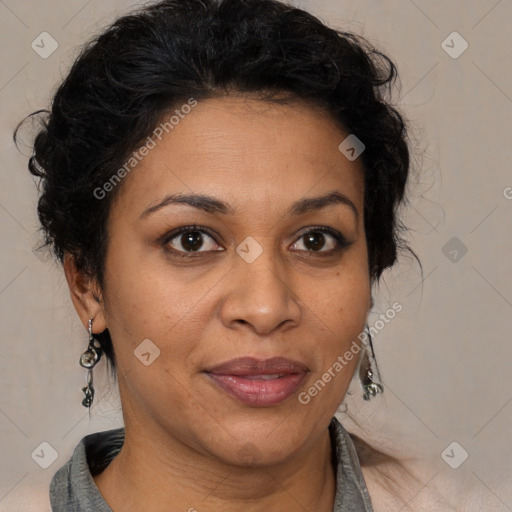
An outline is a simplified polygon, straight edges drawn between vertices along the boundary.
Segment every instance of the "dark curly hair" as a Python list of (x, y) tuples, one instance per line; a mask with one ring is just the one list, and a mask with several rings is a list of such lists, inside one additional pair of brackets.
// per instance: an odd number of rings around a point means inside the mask
[[(356, 135), (366, 146), (362, 156), (365, 182), (364, 215), (371, 281), (378, 281), (383, 271), (395, 263), (398, 249), (407, 249), (417, 258), (401, 236), (405, 228), (398, 218), (398, 208), (406, 200), (405, 189), (410, 169), (410, 156), (404, 119), (386, 98), (397, 77), (396, 65), (361, 36), (329, 28), (311, 14), (273, 0), (163, 0), (121, 17), (82, 48), (65, 79), (54, 95), (50, 111), (39, 111), (30, 115), (44, 115), (42, 127), (36, 136), (28, 166), (31, 173), (41, 179), (42, 189), (38, 204), (38, 214), (45, 237), (44, 242), (62, 263), (65, 252), (73, 255), (78, 269), (97, 279), (103, 285), (105, 257), (108, 239), (106, 226), (110, 208), (121, 186), (117, 187), (102, 200), (98, 200), (93, 191), (104, 184), (154, 130), (166, 109), (182, 104), (192, 97), (198, 100), (235, 93), (254, 94), (266, 101), (303, 101), (320, 106), (348, 133)], [(108, 328), (97, 337), (115, 371), (115, 360)]]

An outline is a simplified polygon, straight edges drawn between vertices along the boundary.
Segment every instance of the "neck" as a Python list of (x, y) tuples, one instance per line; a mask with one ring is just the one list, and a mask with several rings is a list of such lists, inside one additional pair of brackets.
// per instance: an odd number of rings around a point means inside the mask
[(332, 511), (336, 487), (332, 457), (331, 441), (328, 428), (306, 449), (283, 463), (262, 467), (248, 467), (234, 466), (195, 450), (156, 428), (143, 427), (127, 423), (125, 429), (125, 441), (120, 452), (102, 473), (94, 477), (95, 483), (112, 510), (147, 510), (172, 512), (176, 511), (205, 512), (222, 510), (226, 512), (245, 510), (249, 512), (268, 510), (286, 510), (290, 512), (307, 510)]

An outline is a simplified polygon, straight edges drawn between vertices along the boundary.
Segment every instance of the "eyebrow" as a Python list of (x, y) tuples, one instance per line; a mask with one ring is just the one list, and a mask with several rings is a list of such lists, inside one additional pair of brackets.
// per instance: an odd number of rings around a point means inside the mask
[[(155, 205), (151, 205), (143, 211), (138, 220), (144, 219), (155, 212), (167, 206), (177, 204), (185, 204), (210, 214), (234, 215), (235, 211), (230, 205), (214, 197), (201, 194), (174, 194), (168, 195)], [(333, 191), (320, 196), (304, 198), (293, 203), (288, 212), (290, 214), (294, 216), (302, 215), (313, 211), (317, 211), (326, 207), (339, 204), (348, 206), (353, 212), (357, 221), (359, 218), (359, 212), (354, 203), (345, 195), (337, 191)]]

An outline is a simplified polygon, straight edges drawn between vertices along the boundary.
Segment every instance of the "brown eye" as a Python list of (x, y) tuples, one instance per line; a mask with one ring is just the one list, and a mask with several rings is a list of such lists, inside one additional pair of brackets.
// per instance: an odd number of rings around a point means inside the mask
[(319, 232), (312, 232), (304, 236), (304, 242), (305, 246), (309, 249), (315, 250), (320, 250), (325, 244), (325, 238), (326, 238), (324, 234)]
[(205, 228), (198, 228), (194, 226), (188, 226), (179, 229), (170, 234), (164, 243), (165, 247), (173, 251), (187, 255), (187, 253), (196, 253), (216, 251), (218, 246), (213, 236), (209, 234)]
[[(338, 252), (352, 244), (347, 241), (343, 235), (335, 230), (325, 227), (317, 227), (306, 232), (301, 235), (298, 240), (302, 240), (302, 244), (306, 249), (301, 249), (298, 241), (293, 244), (294, 250), (303, 250), (309, 252), (316, 252), (329, 254)], [(323, 250), (326, 247), (327, 245), (327, 249)]]

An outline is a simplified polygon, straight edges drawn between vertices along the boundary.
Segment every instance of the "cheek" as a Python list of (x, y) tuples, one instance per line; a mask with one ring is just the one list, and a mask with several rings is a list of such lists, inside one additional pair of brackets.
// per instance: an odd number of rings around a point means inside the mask
[[(110, 252), (107, 257), (106, 268), (107, 283), (105, 299), (108, 305), (106, 313), (108, 326), (114, 345), (119, 375), (126, 376), (124, 385), (128, 387), (132, 396), (144, 396), (143, 403), (165, 393), (167, 400), (177, 401), (186, 393), (179, 383), (186, 382), (198, 364), (197, 347), (204, 343), (204, 329), (212, 312), (208, 310), (208, 292), (219, 280), (219, 276), (205, 275), (199, 279), (192, 279), (192, 273), (185, 268), (178, 269), (170, 265), (162, 258), (147, 258), (140, 247), (114, 236), (111, 241)], [(139, 357), (149, 352), (150, 356)]]
[(304, 302), (320, 320), (326, 330), (346, 337), (343, 333), (351, 333), (362, 330), (366, 321), (370, 306), (371, 292), (370, 283), (366, 268), (359, 265), (344, 267), (336, 272), (332, 277), (325, 281), (319, 282), (312, 282), (308, 280), (304, 280), (301, 285), (301, 290), (298, 294), (300, 298), (304, 297)]
[(307, 294), (307, 283), (304, 283), (302, 295), (312, 310), (309, 314), (311, 323), (316, 324), (315, 333), (322, 349), (318, 351), (318, 360), (319, 364), (317, 371), (320, 377), (326, 372), (337, 375), (335, 379), (325, 376), (338, 391), (333, 397), (345, 391), (351, 379), (360, 356), (361, 348), (360, 334), (363, 332), (369, 309), (371, 293), (369, 278), (365, 266), (358, 264), (352, 267), (347, 266), (337, 271), (331, 280), (324, 286), (318, 287), (316, 292)]

